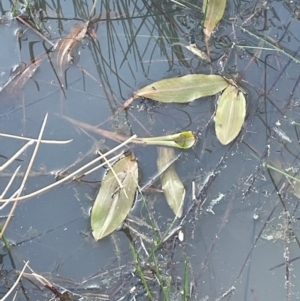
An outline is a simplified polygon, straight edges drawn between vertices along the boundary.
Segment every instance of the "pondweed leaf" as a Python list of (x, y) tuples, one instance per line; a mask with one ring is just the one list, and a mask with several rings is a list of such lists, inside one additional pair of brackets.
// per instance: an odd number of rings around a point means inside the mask
[[(176, 172), (174, 164), (170, 164), (175, 156), (174, 149), (170, 148), (162, 147), (158, 147), (158, 155), (157, 164), (159, 172), (165, 170), (161, 176), (161, 181), (162, 189), (165, 195), (167, 201), (170, 207), (173, 211), (175, 215), (179, 218), (182, 216), (183, 211), (183, 207), (185, 195), (185, 189), (181, 180)], [(164, 169), (169, 165), (170, 165), (166, 170)]]
[(91, 225), (93, 237), (98, 240), (110, 234), (120, 226), (128, 214), (133, 204), (134, 199), (138, 183), (138, 162), (131, 156), (127, 156), (116, 162), (112, 167), (113, 171), (111, 170), (107, 173), (103, 181), (97, 196), (91, 212)]
[(219, 22), (222, 18), (225, 10), (226, 4), (226, 0), (204, 0), (203, 3), (203, 12), (205, 15), (204, 29), (204, 33), (208, 39), (209, 39), (215, 27)]
[(246, 101), (244, 96), (242, 92), (238, 90), (238, 88), (233, 85), (229, 85), (225, 90), (218, 101), (215, 119), (215, 129), (218, 140), (224, 145), (226, 145), (235, 139), (239, 133), (241, 129), (245, 119), (246, 111)]
[(139, 90), (135, 93), (134, 98), (140, 97), (149, 98), (158, 101), (166, 103), (187, 103), (201, 97), (210, 96), (214, 95), (219, 92), (225, 89), (229, 84), (222, 76), (216, 75), (191, 74), (181, 77), (177, 78), (173, 78), (161, 80), (147, 86)]
[(144, 138), (137, 138), (133, 140), (133, 142), (138, 143), (143, 143), (147, 145), (156, 145), (174, 147), (183, 149), (187, 149), (193, 147), (195, 144), (197, 140), (193, 132), (189, 131), (184, 131), (179, 133), (170, 135), (154, 137)]
[(63, 80), (63, 73), (70, 62), (72, 62), (75, 52), (83, 38), (85, 37), (88, 28), (89, 22), (84, 23), (78, 23), (74, 25), (71, 29), (69, 34), (61, 39), (57, 44), (53, 53), (52, 57), (52, 61), (55, 68), (58, 76), (61, 81)]

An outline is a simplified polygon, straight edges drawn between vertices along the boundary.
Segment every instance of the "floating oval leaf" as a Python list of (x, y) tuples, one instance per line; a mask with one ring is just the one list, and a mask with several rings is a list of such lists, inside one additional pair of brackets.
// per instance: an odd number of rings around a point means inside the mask
[[(175, 155), (174, 153), (174, 149), (170, 148), (162, 147), (158, 147), (158, 157), (157, 164), (159, 172), (165, 170), (162, 175), (161, 176), (161, 181), (162, 189), (165, 195), (167, 201), (170, 207), (173, 211), (175, 215), (179, 218), (182, 216), (183, 211), (183, 207), (185, 195), (185, 189), (181, 180), (176, 172), (174, 164), (169, 163), (172, 162)], [(170, 165), (166, 170), (165, 169), (167, 165)]]
[(219, 100), (216, 112), (215, 123), (215, 129), (218, 140), (224, 145), (228, 144), (236, 138), (240, 131), (244, 122), (245, 117), (246, 113), (246, 101), (243, 93), (238, 90), (235, 86), (231, 85), (225, 89)]
[(218, 75), (191, 74), (182, 77), (166, 79), (158, 81), (139, 90), (135, 93), (134, 98), (140, 97), (149, 98), (158, 101), (166, 103), (185, 103), (190, 102), (198, 98), (207, 96), (211, 96), (225, 89), (229, 85), (227, 81), (222, 77)]
[(204, 33), (208, 39), (209, 39), (215, 27), (219, 22), (222, 18), (225, 10), (226, 4), (226, 0), (204, 0), (203, 3), (203, 12), (205, 15), (204, 29)]
[(91, 226), (93, 235), (96, 240), (98, 240), (110, 234), (120, 226), (128, 214), (133, 204), (134, 198), (138, 183), (138, 166), (137, 161), (130, 156), (127, 156), (116, 162), (112, 167), (113, 171), (111, 170), (108, 172), (103, 181), (97, 196), (91, 212)]

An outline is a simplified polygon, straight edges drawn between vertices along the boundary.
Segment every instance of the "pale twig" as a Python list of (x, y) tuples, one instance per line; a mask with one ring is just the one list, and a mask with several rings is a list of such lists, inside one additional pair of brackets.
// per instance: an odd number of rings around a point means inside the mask
[(3, 198), (7, 192), (11, 185), (19, 170), (21, 166), (18, 166), (14, 173), (10, 179), (10, 180), (6, 187), (0, 196), (0, 200), (3, 199)]
[(18, 293), (17, 291), (16, 291), (12, 300), (13, 301), (15, 301), (17, 297)]
[(48, 117), (48, 112), (45, 116), (40, 132), (38, 138), (38, 140), (34, 149), (31, 159), (29, 163), (23, 179), (20, 187), (21, 189), (22, 191), (24, 187), (31, 169), (35, 158), (39, 147), (40, 145), (41, 140), (45, 127)]
[[(86, 172), (82, 175), (81, 175), (78, 177), (86, 176), (91, 173), (97, 170), (102, 167), (106, 164), (108, 163), (106, 162), (105, 162), (102, 164), (97, 166)], [(107, 160), (109, 162), (113, 162), (120, 158), (123, 154), (123, 152)]]
[(20, 150), (15, 153), (10, 159), (1, 166), (0, 167), (0, 171), (2, 171), (8, 166), (17, 158), (30, 146), (34, 143), (33, 141), (29, 141), (29, 142), (24, 145), (24, 146), (20, 148)]
[(46, 279), (46, 278), (39, 274), (35, 273), (33, 269), (29, 266), (28, 267), (31, 272), (31, 274), (27, 273), (24, 273), (24, 277), (31, 280), (33, 277), (43, 285), (45, 286), (48, 285), (49, 287), (53, 287), (53, 286), (50, 281)]
[(167, 233), (164, 237), (162, 241), (161, 242), (161, 243), (165, 243), (168, 239), (181, 230), (183, 228), (180, 226), (175, 227), (174, 229), (172, 229), (168, 232)]
[(10, 200), (8, 200), (0, 206), (0, 210), (1, 210), (7, 206), (5, 205), (7, 205), (14, 200), (15, 197), (19, 194), (20, 190), (19, 188), (18, 190), (13, 193), (13, 195), (8, 199)]
[(89, 16), (89, 21), (94, 11), (98, 0), (95, 0), (91, 9)]
[(123, 189), (124, 187), (115, 171), (113, 168), (113, 167), (108, 160), (104, 154), (102, 154), (99, 150), (98, 152), (102, 157), (103, 155), (103, 158), (105, 162), (108, 166), (111, 171), (116, 179), (116, 180), (118, 183), (120, 189)]
[(181, 153), (175, 157), (173, 158), (158, 172), (145, 184), (141, 187), (139, 187), (139, 191), (142, 192), (153, 184), (168, 168), (175, 162), (180, 158), (181, 154)]
[(141, 233), (130, 225), (130, 224), (125, 222), (126, 226), (130, 231), (130, 232), (134, 233), (139, 237), (147, 242), (151, 244), (153, 243), (153, 239), (149, 238), (145, 235)]
[[(54, 183), (42, 188), (41, 189), (23, 196), (15, 198), (15, 201), (19, 201), (28, 199), (45, 192), (71, 179), (83, 170), (87, 168), (103, 158), (104, 157), (100, 156), (77, 170), (70, 174), (64, 178)], [(136, 139), (136, 135), (134, 135), (128, 139), (117, 146), (113, 149), (105, 153), (106, 156), (116, 151), (129, 143), (133, 140)], [(8, 200), (5, 199), (4, 200), (0, 201), (0, 202), (4, 202)]]
[(47, 37), (42, 34), (36, 29), (33, 27), (27, 22), (19, 16), (17, 16), (16, 19), (24, 25), (31, 29), (32, 30), (43, 39), (49, 43), (52, 47), (55, 45), (53, 42), (48, 39), (47, 38)]
[(182, 3), (179, 2), (175, 0), (170, 0), (173, 2), (176, 4), (177, 4), (185, 8), (189, 8), (187, 6)]
[[(150, 254), (149, 253), (144, 244), (144, 242), (142, 238), (140, 236), (140, 242), (143, 249), (147, 257), (149, 257)], [(153, 243), (153, 241), (150, 242)]]
[[(22, 140), (28, 141), (32, 141), (36, 142), (38, 140), (36, 139), (30, 138), (14, 135), (10, 134), (0, 133), (0, 136), (10, 138)], [(73, 141), (73, 139), (68, 139), (70, 140), (61, 140), (63, 141), (55, 140), (42, 140), (39, 142), (46, 144), (65, 144), (69, 143)]]
[(15, 288), (19, 282), (29, 262), (28, 260), (27, 262), (25, 262), (24, 266), (19, 275), (17, 279), (10, 289), (9, 290), (5, 295), (4, 297), (0, 299), (0, 301), (3, 301), (7, 299), (7, 298), (12, 292)]
[(78, 165), (82, 160), (90, 156), (90, 155), (94, 155), (103, 143), (103, 142), (100, 141), (95, 139), (95, 138), (90, 135), (89, 136), (93, 141), (94, 139), (94, 145), (84, 154), (80, 154), (74, 162), (73, 162), (68, 166), (60, 170), (55, 172), (56, 177), (60, 177), (59, 176), (64, 174), (73, 167)]
[(45, 116), (40, 132), (38, 138), (38, 140), (35, 147), (26, 171), (21, 183), (18, 193), (17, 197), (16, 197), (13, 205), (5, 222), (3, 226), (0, 234), (0, 238), (2, 238), (3, 235), (15, 210), (18, 202), (16, 201), (18, 197), (19, 197), (23, 190), (28, 177), (31, 169), (38, 150), (40, 143), (48, 117), (48, 112)]

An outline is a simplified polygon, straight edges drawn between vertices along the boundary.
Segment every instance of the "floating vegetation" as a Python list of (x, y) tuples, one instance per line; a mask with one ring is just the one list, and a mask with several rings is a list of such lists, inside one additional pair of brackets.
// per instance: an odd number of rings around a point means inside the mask
[(92, 209), (91, 214), (91, 226), (93, 235), (96, 240), (98, 240), (108, 235), (117, 229), (125, 219), (129, 212), (133, 204), (134, 198), (138, 184), (138, 164), (134, 157), (130, 155), (119, 160), (114, 164), (111, 167), (109, 171), (103, 180)]
[(183, 184), (175, 169), (173, 159), (175, 156), (174, 150), (172, 148), (160, 147), (158, 149), (158, 157), (157, 161), (158, 171), (162, 171), (161, 180), (161, 186), (166, 198), (167, 202), (177, 218), (181, 218), (183, 213), (183, 209), (185, 194), (185, 189)]
[(230, 143), (236, 138), (240, 131), (243, 125), (245, 119), (246, 113), (246, 101), (244, 96), (242, 92), (238, 88), (233, 85), (229, 85), (225, 90), (218, 101), (216, 112), (215, 121), (215, 129), (217, 137), (220, 142), (225, 145)]
[(166, 79), (155, 82), (135, 92), (133, 98), (141, 97), (148, 98), (161, 102), (166, 103), (187, 103), (199, 98), (214, 95), (220, 92), (226, 88), (229, 84), (222, 76), (216, 75), (195, 74), (191, 74), (182, 77)]
[[(2, 130), (1, 137), (0, 169), (1, 177), (1, 207), (5, 221), (0, 229), (5, 247), (1, 250), (3, 299), (15, 292), (14, 300), (84, 300), (132, 300), (147, 299), (167, 301), (172, 300), (219, 300), (251, 297), (262, 300), (267, 299), (268, 290), (258, 289), (256, 271), (262, 272), (267, 281), (282, 278), (282, 285), (275, 288), (285, 290), (287, 301), (298, 294), (297, 289), (290, 280), (297, 279), (296, 258), (291, 256), (290, 247), (300, 246), (298, 237), (300, 184), (299, 170), (299, 80), (295, 63), (299, 62), (298, 40), (295, 31), (299, 16), (296, 1), (227, 1), (223, 0), (185, 1), (137, 1), (97, 1), (92, 4), (88, 1), (59, 2), (13, 1), (4, 0), (0, 28), (3, 39), (0, 100), (0, 110), (17, 106), (21, 97), (25, 104), (24, 110), (2, 116), (1, 123)], [(270, 259), (262, 269), (253, 258), (265, 259), (265, 246), (272, 252), (271, 240), (281, 249), (282, 259), (277, 263)], [(55, 267), (55, 272), (46, 274), (24, 272), (20, 279), (20, 262), (29, 260), (41, 270)], [(35, 129), (47, 111), (51, 120), (45, 131), (46, 117), (38, 136)], [(54, 273), (73, 273), (75, 268), (76, 280), (55, 277)], [(5, 72), (11, 65), (23, 61), (5, 82)], [(46, 213), (50, 226), (40, 228), (40, 221)], [(36, 89), (29, 91), (26, 86), (31, 76)], [(22, 200), (31, 200), (44, 207), (29, 206)], [(225, 281), (228, 269), (233, 271), (230, 284)], [(57, 92), (67, 84), (64, 100)], [(82, 64), (77, 64), (77, 56), (82, 48)], [(277, 268), (280, 274), (264, 273)], [(212, 267), (214, 276), (221, 281), (211, 280)], [(68, 140), (62, 142), (61, 135), (67, 135)], [(85, 259), (82, 263), (77, 260), (82, 254)], [(250, 95), (241, 90), (244, 85)], [(220, 289), (220, 282), (228, 285)], [(203, 289), (204, 283), (212, 287)], [(87, 214), (92, 205), (91, 217)], [(35, 210), (25, 216), (30, 208)], [(242, 291), (250, 287), (256, 290)], [(224, 268), (218, 269), (220, 261)], [(283, 218), (276, 220), (278, 213)], [(48, 196), (42, 194), (51, 190)]]

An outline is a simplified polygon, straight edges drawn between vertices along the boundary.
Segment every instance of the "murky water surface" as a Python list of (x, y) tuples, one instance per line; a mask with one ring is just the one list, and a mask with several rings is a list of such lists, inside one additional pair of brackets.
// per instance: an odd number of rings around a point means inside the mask
[[(2, 269), (0, 286), (2, 296), (11, 288), (26, 260), (35, 272), (44, 276), (61, 294), (66, 288), (72, 295), (73, 300), (148, 300), (145, 288), (135, 268), (135, 263), (129, 245), (134, 242), (143, 273), (155, 300), (183, 300), (184, 268), (187, 259), (191, 300), (297, 300), (299, 296), (299, 220), (297, 184), (291, 177), (297, 178), (299, 173), (299, 68), (300, 56), (299, 7), (292, 1), (228, 1), (224, 18), (210, 41), (212, 64), (208, 64), (179, 45), (195, 41), (200, 49), (205, 50), (202, 28), (202, 1), (193, 1), (185, 7), (170, 1), (109, 1), (99, 0), (93, 17), (99, 17), (99, 21), (93, 24), (93, 32), (82, 40), (60, 82), (51, 59), (52, 45), (69, 33), (74, 24), (87, 21), (93, 1), (33, 1), (32, 13), (39, 12), (42, 18), (37, 24), (48, 41), (16, 19), (9, 19), (12, 1), (3, 0), (0, 7), (3, 21), (0, 25), (0, 83), (3, 87), (11, 77), (11, 69), (18, 65), (42, 58), (36, 70), (21, 88), (17, 86), (8, 94), (2, 93), (0, 101), (0, 133), (37, 138), (46, 114), (48, 118), (42, 138), (51, 140), (73, 140), (66, 144), (41, 144), (22, 195), (27, 195), (55, 182), (55, 174), (66, 169), (66, 175), (97, 157), (96, 150), (104, 152), (119, 144), (96, 133), (81, 130), (62, 117), (66, 116), (111, 131), (126, 135), (157, 136), (188, 129), (194, 131), (198, 138), (196, 147), (183, 152), (175, 166), (186, 187), (185, 211), (182, 226), (184, 240), (180, 242), (176, 231), (147, 262), (151, 246), (147, 241), (161, 235), (180, 224), (180, 220), (172, 223), (174, 217), (161, 193), (150, 191), (134, 205), (126, 227), (97, 242), (91, 237), (89, 213), (105, 170), (101, 169), (79, 181), (71, 181), (18, 203), (5, 233), (6, 237), (12, 245), (9, 252), (4, 246), (1, 251)], [(238, 79), (238, 83), (247, 91), (247, 118), (240, 136), (228, 146), (221, 145), (215, 137), (213, 115), (217, 99), (213, 97), (197, 100), (187, 105), (173, 104), (161, 104), (148, 100), (136, 99), (125, 112), (119, 110), (124, 102), (139, 88), (164, 78), (176, 77), (191, 73), (220, 74)], [(17, 167), (21, 166), (17, 176), (5, 196), (6, 199), (20, 186), (33, 152), (32, 145), (8, 167), (1, 171), (0, 194), (4, 190)], [(157, 147), (130, 146), (138, 159), (141, 173), (140, 184), (146, 183), (156, 172)], [(25, 278), (17, 288), (16, 300), (49, 300), (55, 294), (35, 280), (36, 286)], [(19, 139), (0, 137), (0, 166), (27, 142)], [(163, 295), (159, 285), (172, 285), (168, 296)], [(11, 208), (9, 204), (0, 211), (4, 222)]]

